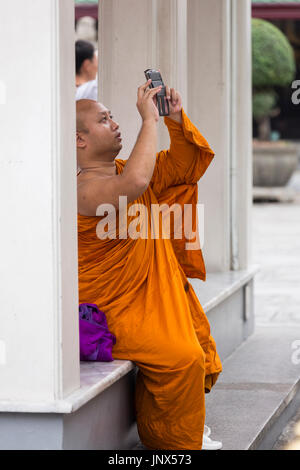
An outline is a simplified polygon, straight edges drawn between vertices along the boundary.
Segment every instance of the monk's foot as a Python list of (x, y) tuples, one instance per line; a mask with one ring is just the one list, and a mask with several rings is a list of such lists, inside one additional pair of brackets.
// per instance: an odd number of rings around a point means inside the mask
[(207, 426), (205, 424), (204, 429), (202, 446), (202, 450), (219, 450), (223, 447), (222, 442), (213, 440), (209, 437), (211, 433), (211, 429)]

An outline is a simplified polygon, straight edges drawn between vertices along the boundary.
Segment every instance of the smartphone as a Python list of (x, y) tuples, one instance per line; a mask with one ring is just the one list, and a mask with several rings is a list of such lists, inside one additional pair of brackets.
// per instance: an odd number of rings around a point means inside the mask
[(160, 117), (161, 116), (168, 116), (169, 114), (169, 103), (167, 99), (166, 98), (166, 88), (162, 79), (160, 72), (154, 69), (148, 69), (144, 71), (147, 80), (151, 79), (152, 81), (150, 85), (150, 88), (155, 88), (161, 85), (163, 87), (162, 88), (158, 94), (156, 95), (157, 99), (157, 105)]

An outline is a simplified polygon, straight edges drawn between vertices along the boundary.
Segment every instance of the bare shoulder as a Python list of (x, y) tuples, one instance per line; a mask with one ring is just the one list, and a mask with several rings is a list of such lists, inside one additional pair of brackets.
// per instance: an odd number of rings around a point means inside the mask
[(104, 181), (113, 178), (110, 176), (105, 176), (101, 175), (96, 172), (91, 172), (89, 173), (81, 173), (77, 175), (77, 187), (78, 189), (95, 184), (100, 181)]
[(100, 204), (112, 204), (116, 205), (117, 201), (119, 181), (120, 175), (108, 176), (107, 175), (103, 176), (96, 172), (90, 172), (88, 173), (77, 176), (77, 195), (78, 211), (81, 215), (90, 216), (95, 216), (98, 208)]
[(93, 171), (77, 176), (77, 194), (78, 210), (80, 214), (90, 216), (96, 215), (99, 205), (104, 204), (112, 204), (118, 211), (119, 205), (119, 200), (120, 196), (127, 196), (128, 200), (128, 203), (133, 201), (142, 195), (147, 188), (144, 182), (140, 182), (135, 176), (124, 174), (124, 172), (110, 176), (106, 175), (101, 175)]

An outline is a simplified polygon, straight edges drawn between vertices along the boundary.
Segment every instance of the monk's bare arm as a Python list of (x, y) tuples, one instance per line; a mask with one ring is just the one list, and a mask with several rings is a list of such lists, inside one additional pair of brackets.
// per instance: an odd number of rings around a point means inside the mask
[(119, 196), (127, 196), (127, 203), (131, 202), (137, 199), (147, 188), (154, 170), (156, 154), (157, 128), (155, 120), (144, 122), (133, 150), (124, 168), (123, 173), (110, 177), (95, 177), (84, 182), (78, 186), (78, 210), (81, 215), (91, 216), (95, 216), (97, 209), (100, 204), (112, 204), (118, 211), (119, 205)]
[(135, 145), (131, 154), (127, 161), (121, 174), (110, 177), (94, 177), (84, 182), (78, 186), (78, 210), (81, 215), (91, 216), (95, 216), (97, 209), (100, 204), (112, 204), (117, 210), (119, 207), (119, 196), (127, 196), (128, 203), (134, 201), (147, 189), (153, 173), (156, 161), (157, 133), (157, 124), (159, 117), (158, 112), (153, 100), (154, 97), (159, 90), (159, 87), (145, 91), (150, 82), (148, 82), (138, 89), (138, 97), (137, 106), (142, 118), (142, 126)]
[(147, 188), (153, 173), (156, 160), (157, 140), (157, 123), (154, 119), (143, 121), (141, 130), (134, 148), (129, 158), (124, 167), (123, 173), (122, 175), (130, 181), (133, 177), (134, 180), (139, 182), (143, 193)]

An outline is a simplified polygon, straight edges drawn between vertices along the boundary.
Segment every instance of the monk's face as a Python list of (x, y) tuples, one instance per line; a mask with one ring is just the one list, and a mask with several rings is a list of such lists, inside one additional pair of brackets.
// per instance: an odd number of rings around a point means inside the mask
[(118, 123), (113, 120), (110, 112), (103, 104), (89, 100), (81, 100), (77, 102), (77, 148), (86, 149), (88, 154), (107, 155), (111, 155), (112, 159), (116, 157), (122, 148), (121, 140), (122, 141)]

